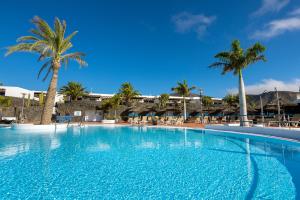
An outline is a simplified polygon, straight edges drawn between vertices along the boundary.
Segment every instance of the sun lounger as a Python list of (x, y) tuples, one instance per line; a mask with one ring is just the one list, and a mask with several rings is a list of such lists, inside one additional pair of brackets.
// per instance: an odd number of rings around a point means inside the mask
[(6, 121), (16, 121), (16, 117), (2, 117), (1, 120)]

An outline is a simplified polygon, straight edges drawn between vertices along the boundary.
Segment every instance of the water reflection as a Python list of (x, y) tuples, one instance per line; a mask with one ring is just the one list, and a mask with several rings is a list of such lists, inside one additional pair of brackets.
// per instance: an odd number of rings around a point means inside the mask
[(249, 181), (250, 181), (252, 177), (251, 176), (251, 154), (250, 145), (250, 141), (247, 137), (245, 140), (246, 149), (245, 147), (246, 151), (246, 155), (247, 155), (246, 157), (247, 161), (247, 165), (248, 177)]
[[(191, 148), (196, 149), (227, 150), (232, 151), (231, 143), (227, 143), (232, 139), (229, 137), (202, 133), (198, 131), (169, 129), (154, 129), (134, 127), (121, 129), (115, 128), (105, 128), (105, 131), (99, 131), (99, 128), (77, 128), (69, 129), (67, 133), (63, 134), (37, 135), (39, 134), (20, 134), (16, 133), (11, 130), (7, 130), (1, 133), (0, 148), (0, 156), (12, 156), (32, 150), (38, 151), (47, 149), (51, 151), (63, 149), (68, 149), (68, 151), (86, 150), (93, 151), (108, 151), (126, 148), (147, 149), (170, 149)], [(248, 138), (238, 140), (241, 144), (245, 144), (245, 153), (247, 156), (247, 163), (250, 163), (251, 147), (255, 147), (253, 152), (255, 156), (273, 157), (280, 157), (285, 166), (286, 159), (291, 160), (300, 161), (300, 146), (287, 146), (283, 144), (270, 144), (264, 141), (253, 141)], [(236, 149), (235, 153), (243, 153), (240, 149)]]
[(15, 146), (15, 145), (10, 146), (6, 146), (6, 147), (0, 149), (0, 158), (3, 157), (9, 157), (26, 152), (30, 149), (29, 148), (28, 144), (23, 144), (25, 145), (19, 145)]

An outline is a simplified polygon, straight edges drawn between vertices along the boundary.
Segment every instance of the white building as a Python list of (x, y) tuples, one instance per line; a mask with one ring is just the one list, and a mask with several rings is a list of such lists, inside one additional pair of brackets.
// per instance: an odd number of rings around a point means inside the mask
[[(25, 99), (29, 98), (38, 101), (39, 99), (40, 94), (45, 94), (45, 96), (47, 92), (45, 91), (38, 91), (25, 89), (20, 87), (10, 86), (0, 86), (0, 96), (14, 97), (17, 98), (23, 98), (23, 95)], [(57, 93), (55, 99), (55, 103), (60, 102), (64, 102), (64, 98), (63, 95)]]
[[(113, 97), (116, 94), (111, 94), (93, 93), (89, 93), (85, 98), (90, 100), (99, 101)], [(148, 95), (140, 95), (136, 97), (133, 99), (138, 99), (140, 103), (152, 101), (159, 99), (160, 96)], [(182, 100), (183, 98), (184, 97), (178, 96), (172, 96), (172, 95), (168, 97), (170, 98), (168, 99), (173, 100)], [(200, 100), (200, 98), (199, 96), (196, 96), (192, 97), (186, 97), (186, 100)]]
[[(64, 96), (62, 94), (56, 93), (55, 99), (55, 103), (63, 103), (64, 101)], [(40, 94), (42, 94), (46, 95), (47, 93), (47, 91), (34, 91), (33, 90), (35, 99), (39, 100), (39, 98)]]
[(23, 98), (24, 95), (26, 99), (27, 97), (28, 99), (28, 95), (30, 99), (34, 99), (34, 91), (28, 90), (20, 87), (10, 86), (0, 86), (0, 96), (14, 97), (19, 98)]
[[(40, 97), (41, 94), (47, 95), (45, 94), (48, 92), (44, 91), (28, 90), (20, 87), (8, 86), (0, 86), (0, 96), (7, 96), (12, 97), (23, 98), (24, 94), (26, 99), (27, 98), (33, 99), (38, 101)], [(102, 101), (102, 100), (110, 98), (114, 96), (114, 94), (91, 93), (90, 93), (86, 96), (82, 98), (97, 101)], [(135, 98), (135, 99), (142, 103), (144, 102), (157, 103), (160, 96), (156, 95), (141, 95), (136, 97)], [(170, 103), (175, 102), (179, 102), (184, 98), (180, 96), (170, 95), (169, 97), (169, 101)], [(57, 93), (55, 99), (55, 103), (63, 103), (65, 100), (64, 95)], [(200, 96), (194, 95), (190, 97), (186, 97), (186, 100), (194, 103), (200, 100)], [(211, 98), (214, 102), (214, 104), (220, 104), (222, 103), (222, 99), (220, 98)]]

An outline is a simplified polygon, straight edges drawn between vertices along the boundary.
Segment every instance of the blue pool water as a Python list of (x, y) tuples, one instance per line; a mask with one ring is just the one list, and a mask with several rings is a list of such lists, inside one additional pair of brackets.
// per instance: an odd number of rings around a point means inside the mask
[(66, 132), (53, 134), (19, 133), (9, 129), (0, 129), (0, 199), (7, 199), (231, 199), (300, 199), (300, 144), (285, 142), (263, 138), (238, 136), (226, 133), (208, 131), (134, 127), (89, 127), (87, 128), (71, 128)]

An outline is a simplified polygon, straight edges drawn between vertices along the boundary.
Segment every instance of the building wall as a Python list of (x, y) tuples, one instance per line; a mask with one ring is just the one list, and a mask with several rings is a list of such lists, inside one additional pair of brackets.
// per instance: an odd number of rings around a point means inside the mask
[[(42, 110), (42, 107), (38, 106), (32, 106), (30, 107), (24, 107), (23, 111), (24, 121), (26, 123), (34, 123), (36, 124), (40, 123)], [(20, 107), (0, 107), (0, 116), (3, 117), (16, 117), (18, 120), (21, 115), (21, 112), (22, 108)]]
[[(4, 96), (10, 97), (23, 98), (23, 94), (25, 94), (25, 98), (27, 99), (29, 94), (30, 98), (30, 99), (39, 100), (38, 95), (38, 94), (42, 93), (46, 94), (46, 92), (44, 91), (36, 91), (28, 90), (23, 88), (11, 86), (0, 86), (0, 90), (5, 90), (5, 92)], [(64, 96), (60, 94), (56, 94), (55, 101), (55, 103), (60, 102), (58, 103), (64, 102)]]
[[(28, 98), (28, 93), (30, 96), (30, 98), (38, 101), (39, 99), (39, 94), (43, 93), (44, 94), (48, 93), (45, 91), (33, 91), (18, 87), (10, 86), (0, 86), (0, 89), (4, 89), (5, 91), (5, 96), (7, 96), (21, 98), (23, 97), (23, 93), (25, 94), (25, 98)], [(101, 101), (108, 98), (110, 98), (115, 94), (88, 93), (88, 96), (83, 98), (84, 99), (88, 99), (96, 101)], [(142, 103), (145, 102), (157, 103), (159, 98), (159, 96), (146, 95), (142, 95), (135, 98), (135, 99)], [(183, 97), (179, 96), (172, 96), (172, 94), (169, 98), (169, 102), (172, 103), (179, 103), (182, 101)], [(63, 103), (65, 99), (64, 100), (64, 95), (58, 94), (57, 92), (55, 99), (55, 103)], [(200, 96), (196, 96), (192, 97), (187, 97), (185, 98), (187, 102), (193, 102), (195, 103), (200, 100)], [(222, 99), (217, 98), (213, 98), (214, 105), (215, 104), (222, 104)]]
[(34, 92), (23, 88), (18, 87), (4, 86), (0, 86), (0, 89), (5, 90), (5, 96), (11, 97), (22, 98), (23, 96), (23, 94), (25, 94), (25, 98), (28, 98), (28, 95), (30, 95), (30, 99), (33, 99), (34, 97)]

